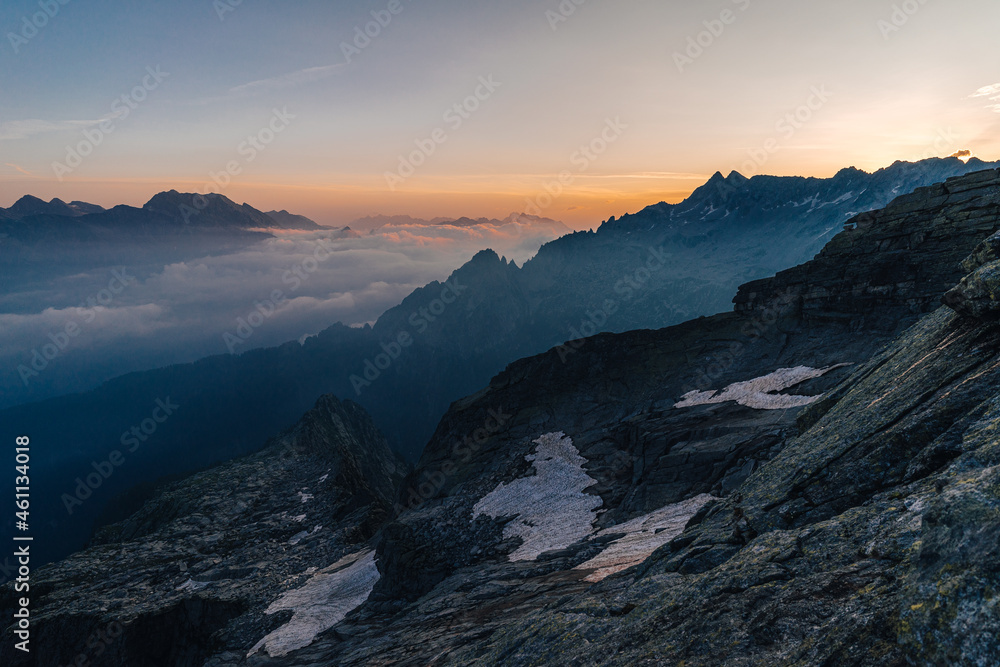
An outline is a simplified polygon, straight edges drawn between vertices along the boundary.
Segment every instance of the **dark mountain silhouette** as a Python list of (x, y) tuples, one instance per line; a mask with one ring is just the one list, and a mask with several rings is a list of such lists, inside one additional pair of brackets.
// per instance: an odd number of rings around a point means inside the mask
[(430, 220), (403, 215), (391, 216), (378, 215), (361, 218), (350, 223), (350, 227), (367, 233), (384, 227), (403, 226), (452, 226), (457, 227), (490, 226), (497, 227), (517, 223), (529, 226), (536, 226), (549, 228), (560, 234), (570, 233), (570, 229), (562, 222), (548, 218), (521, 213), (511, 213), (507, 218), (501, 219), (460, 217), (460, 218), (437, 217)]
[[(91, 522), (113, 495), (157, 476), (183, 472), (259, 449), (265, 435), (290, 426), (320, 395), (330, 393), (357, 401), (371, 414), (393, 447), (410, 461), (417, 459), (450, 403), (477, 390), (512, 361), (597, 333), (659, 328), (728, 309), (738, 286), (808, 260), (864, 206), (885, 206), (895, 195), (943, 178), (982, 168), (982, 162), (947, 159), (895, 164), (873, 174), (846, 169), (831, 179), (717, 176), (679, 205), (658, 204), (634, 215), (608, 221), (596, 232), (574, 233), (544, 246), (536, 257), (520, 268), (491, 251), (483, 251), (445, 281), (418, 289), (369, 328), (353, 329), (338, 324), (305, 341), (115, 378), (94, 391), (0, 411), (0, 435), (14, 437), (13, 427), (31, 429), (42, 441), (67, 443), (38, 464), (49, 466), (46, 500), (54, 516), (66, 515), (59, 497), (90, 472), (90, 463), (118, 447), (122, 433), (147, 418), (156, 401), (168, 398), (183, 406), (130, 463), (131, 473), (110, 479), (64, 528), (65, 544), (82, 544)], [(587, 343), (576, 342), (558, 347), (558, 355), (568, 363)], [(233, 211), (233, 207), (218, 201), (220, 210)], [(176, 194), (159, 201), (178, 203)]]
[(281, 211), (271, 211), (266, 213), (274, 222), (273, 226), (282, 229), (307, 230), (320, 230), (326, 228), (304, 216), (289, 213), (286, 209)]
[(26, 195), (20, 199), (8, 209), (0, 209), (0, 219), (15, 220), (37, 215), (47, 215), (67, 217), (74, 217), (93, 212), (104, 211), (101, 207), (81, 202), (75, 202), (68, 204), (57, 198), (47, 202), (31, 195)]
[[(61, 563), (32, 571), (33, 633), (46, 659), (57, 660), (106, 627), (122, 634), (106, 650), (111, 663), (322, 665), (639, 665), (992, 665), (1000, 651), (996, 592), (1000, 585), (1000, 401), (1000, 170), (987, 170), (914, 191), (882, 209), (854, 216), (812, 260), (739, 287), (734, 310), (663, 329), (594, 336), (566, 355), (560, 347), (516, 362), (445, 412), (413, 472), (405, 479), (372, 421), (358, 405), (326, 397), (264, 450), (163, 486), (132, 516), (98, 531), (92, 547)], [(464, 297), (449, 305), (470, 323), (503, 301), (472, 290), (476, 279), (494, 289), (517, 286), (518, 269), (484, 252), (444, 285), (429, 286), (407, 301), (425, 320), (455, 291)], [(238, 405), (245, 418), (276, 407), (304, 367), (258, 393), (230, 375), (237, 392), (202, 405), (188, 393), (178, 407), (221, 415)], [(191, 422), (164, 458), (196, 456), (225, 442), (231, 431), (196, 432)], [(297, 363), (298, 349), (253, 355), (256, 365)], [(8, 642), (0, 647), (3, 664), (29, 664)], [(5, 588), (0, 605), (16, 609), (14, 588)], [(351, 333), (340, 331), (339, 346), (351, 345)]]

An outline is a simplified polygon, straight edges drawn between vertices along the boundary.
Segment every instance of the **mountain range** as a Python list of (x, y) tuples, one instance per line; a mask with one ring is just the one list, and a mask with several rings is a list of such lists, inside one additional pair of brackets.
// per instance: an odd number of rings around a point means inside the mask
[(429, 220), (403, 215), (390, 216), (380, 215), (369, 216), (355, 220), (348, 225), (350, 229), (366, 232), (373, 232), (389, 227), (409, 227), (438, 226), (471, 227), (479, 226), (500, 227), (514, 224), (527, 225), (538, 227), (548, 227), (564, 235), (571, 231), (563, 222), (544, 217), (515, 212), (503, 219), (494, 219), (482, 217), (475, 219), (467, 217), (456, 218), (438, 217)]
[(221, 194), (198, 195), (171, 190), (156, 195), (140, 209), (123, 205), (108, 210), (97, 205), (80, 202), (65, 203), (58, 198), (47, 202), (29, 195), (24, 196), (8, 209), (0, 208), (0, 220), (9, 221), (0, 228), (17, 239), (17, 233), (27, 229), (36, 230), (60, 224), (59, 218), (81, 218), (70, 225), (61, 224), (65, 231), (84, 233), (89, 230), (106, 229), (122, 234), (146, 233), (151, 234), (169, 234), (184, 226), (189, 231), (212, 229), (289, 229), (310, 230), (323, 229), (318, 224), (303, 216), (289, 214), (287, 211), (264, 213), (246, 204), (239, 205)]
[[(857, 213), (887, 205), (897, 194), (988, 166), (976, 160), (938, 159), (897, 164), (871, 174), (847, 168), (831, 179), (723, 176), (718, 174), (679, 205), (658, 204), (633, 215), (607, 221), (597, 232), (576, 232), (546, 245), (521, 268), (489, 251), (482, 252), (444, 281), (421, 287), (368, 328), (335, 325), (301, 342), (124, 376), (84, 394), (71, 395), (0, 411), (0, 430), (5, 438), (15, 423), (45, 441), (66, 443), (65, 448), (42, 456), (38, 463), (48, 470), (41, 502), (58, 522), (48, 528), (62, 536), (50, 557), (60, 556), (85, 543), (95, 520), (116, 495), (163, 476), (180, 474), (260, 449), (265, 435), (287, 429), (322, 394), (354, 399), (370, 413), (393, 448), (409, 461), (416, 461), (452, 402), (477, 391), (513, 361), (556, 347), (560, 361), (568, 363), (591, 343), (581, 340), (599, 333), (659, 328), (728, 310), (739, 285), (809, 260)], [(183, 407), (130, 462), (130, 474), (107, 480), (96, 494), (70, 517), (62, 497), (96, 460), (118, 447), (121, 433), (146, 418), (157, 400), (169, 398)]]
[[(994, 167), (929, 185), (840, 221), (816, 256), (733, 289), (735, 309), (663, 328), (600, 334), (515, 361), (444, 411), (412, 471), (398, 459), (361, 405), (325, 395), (261, 451), (156, 487), (127, 515), (99, 528), (89, 549), (35, 572), (35, 639), (52, 665), (94, 650), (86, 639), (113, 628), (100, 653), (113, 664), (306, 665), (767, 664), (990, 664), (1000, 652), (998, 529), (1000, 518), (1000, 455), (996, 446), (1000, 269), (1000, 171)], [(201, 422), (169, 419), (160, 426), (178, 433), (158, 443), (166, 460), (223, 450), (236, 425), (224, 415), (272, 411), (290, 390), (308, 391), (307, 363), (329, 370), (318, 350), (356, 343), (371, 333), (330, 330), (315, 343), (244, 355), (245, 367), (214, 360), (114, 382), (99, 392), (47, 407), (94, 434), (84, 412), (130, 399), (145, 379), (144, 397), (166, 388), (177, 412), (202, 412)], [(719, 176), (681, 208), (662, 206), (548, 246), (538, 259), (598, 237), (662, 234), (676, 249), (725, 204), (721, 219), (753, 219), (747, 200), (766, 201), (774, 183)], [(417, 291), (402, 305), (424, 319), (445, 306), (453, 342), (486, 309), (509, 303), (494, 293), (526, 270), (484, 253), (449, 280)], [(417, 386), (423, 390), (465, 367), (449, 364), (444, 348), (386, 338), (379, 346), (390, 361), (437, 352)], [(212, 363), (239, 393), (214, 393), (203, 380), (209, 402), (168, 388)], [(269, 402), (246, 382), (251, 365), (266, 378)], [(848, 204), (843, 194), (808, 204), (811, 213)], [(805, 209), (798, 182), (786, 184), (796, 194), (780, 210)], [(825, 212), (799, 221), (816, 229), (837, 219)], [(9, 643), (0, 647), (3, 664), (23, 664)], [(813, 233), (777, 238), (807, 246)], [(15, 606), (10, 587), (2, 590), (4, 608)], [(211, 434), (194, 428), (221, 423)], [(841, 172), (855, 188), (859, 175)]]
[[(7, 294), (21, 290), (42, 289), (54, 279), (82, 274), (97, 267), (131, 267), (142, 279), (156, 268), (194, 258), (236, 252), (273, 237), (272, 230), (320, 230), (320, 225), (299, 216), (274, 218), (246, 204), (240, 205), (221, 195), (211, 194), (204, 196), (169, 191), (156, 195), (140, 208), (122, 205), (108, 209), (81, 202), (66, 204), (57, 198), (47, 202), (32, 196), (24, 196), (8, 209), (0, 209), (0, 276)], [(50, 260), (59, 256), (58, 263)]]

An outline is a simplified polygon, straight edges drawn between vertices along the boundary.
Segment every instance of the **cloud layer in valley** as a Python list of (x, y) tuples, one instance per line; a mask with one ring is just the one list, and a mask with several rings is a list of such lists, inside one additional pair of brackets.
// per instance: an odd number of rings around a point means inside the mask
[[(140, 266), (104, 266), (27, 285), (0, 295), (0, 407), (87, 388), (127, 372), (301, 340), (338, 322), (355, 327), (371, 323), (417, 288), (445, 277), (485, 247), (520, 263), (530, 258), (542, 244), (568, 231), (558, 223), (513, 217), (506, 221), (455, 224), (410, 220), (365, 232), (327, 230), (311, 232), (274, 232), (275, 237), (230, 254), (189, 258), (178, 262)], [(231, 334), (254, 313), (266, 313), (263, 323), (253, 329), (253, 335), (234, 344)], [(115, 279), (115, 272), (124, 270), (125, 286)]]

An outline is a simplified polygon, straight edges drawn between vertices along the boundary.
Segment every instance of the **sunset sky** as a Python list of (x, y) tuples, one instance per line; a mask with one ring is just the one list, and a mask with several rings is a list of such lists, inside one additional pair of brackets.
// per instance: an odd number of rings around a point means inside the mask
[[(329, 225), (376, 213), (422, 216), (502, 216), (538, 205), (537, 211), (581, 229), (662, 200), (677, 201), (716, 171), (829, 176), (847, 165), (873, 171), (896, 160), (948, 155), (964, 148), (985, 159), (1000, 159), (1000, 47), (996, 38), (1000, 7), (994, 0), (846, 0), (576, 1), (306, 0), (295, 2), (213, 0), (3, 0), (0, 20), (0, 207), (26, 195), (138, 206), (165, 189), (207, 192), (213, 175), (234, 167), (217, 191), (261, 209), (288, 209)], [(548, 201), (545, 185), (557, 182), (564, 173), (562, 192)], [(400, 156), (420, 166), (400, 171)], [(354, 40), (366, 26), (375, 37)]]

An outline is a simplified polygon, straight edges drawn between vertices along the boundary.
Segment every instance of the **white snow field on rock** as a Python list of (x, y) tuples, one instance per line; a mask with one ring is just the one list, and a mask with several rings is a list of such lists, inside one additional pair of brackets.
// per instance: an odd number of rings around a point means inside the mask
[(270, 657), (281, 657), (311, 644), (319, 634), (339, 623), (352, 611), (362, 605), (369, 597), (380, 576), (376, 564), (374, 551), (363, 551), (345, 557), (336, 563), (317, 573), (300, 588), (287, 592), (265, 611), (268, 615), (287, 610), (294, 612), (291, 620), (259, 641), (248, 654), (248, 658), (263, 648)]
[(584, 579), (590, 582), (598, 582), (614, 574), (625, 570), (644, 561), (655, 551), (682, 533), (690, 519), (709, 502), (715, 498), (711, 495), (703, 494), (678, 503), (672, 504), (651, 513), (621, 524), (599, 531), (595, 537), (624, 533), (624, 536), (614, 541), (602, 552), (590, 560), (574, 568), (578, 570), (595, 570)]
[(504, 539), (520, 537), (523, 541), (520, 547), (508, 557), (510, 561), (532, 561), (545, 552), (565, 548), (590, 536), (597, 509), (604, 503), (600, 497), (582, 492), (597, 482), (582, 469), (587, 460), (579, 454), (571, 439), (561, 432), (544, 434), (533, 442), (537, 444), (535, 454), (527, 456), (526, 460), (533, 463), (535, 476), (521, 478), (499, 486), (475, 505), (472, 520), (484, 514), (492, 518), (517, 517), (504, 527)]
[(822, 396), (799, 396), (776, 393), (812, 379), (821, 377), (834, 370), (851, 365), (852, 364), (839, 364), (821, 369), (816, 369), (804, 366), (780, 369), (771, 374), (748, 381), (731, 384), (720, 392), (716, 390), (690, 392), (681, 397), (681, 401), (675, 404), (674, 408), (686, 408), (702, 405), (717, 404), (733, 401), (750, 408), (762, 410), (780, 410), (807, 406), (819, 400)]

